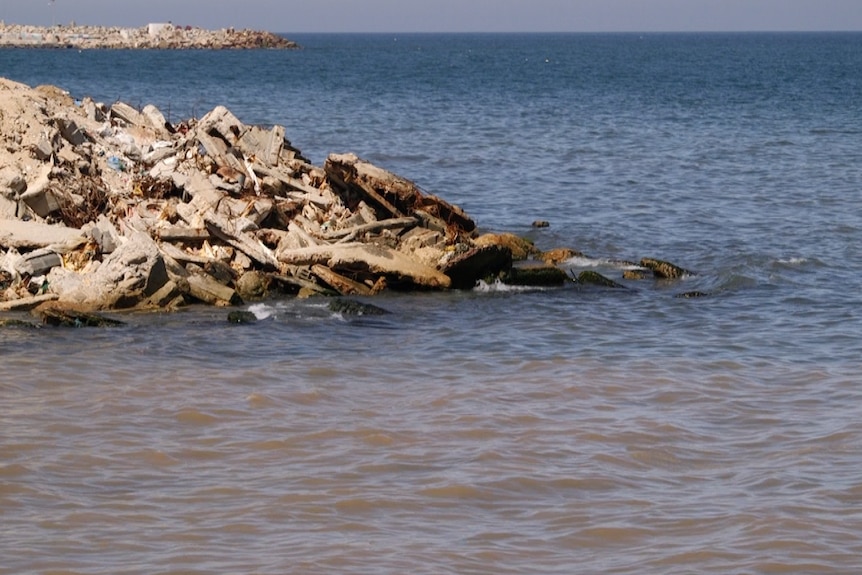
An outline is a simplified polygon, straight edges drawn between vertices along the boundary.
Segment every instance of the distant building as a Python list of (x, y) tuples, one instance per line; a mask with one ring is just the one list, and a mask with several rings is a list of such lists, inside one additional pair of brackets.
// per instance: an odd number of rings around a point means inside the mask
[(160, 36), (163, 32), (167, 32), (171, 31), (175, 28), (172, 23), (168, 22), (169, 23), (148, 23), (148, 33), (150, 37), (156, 38)]

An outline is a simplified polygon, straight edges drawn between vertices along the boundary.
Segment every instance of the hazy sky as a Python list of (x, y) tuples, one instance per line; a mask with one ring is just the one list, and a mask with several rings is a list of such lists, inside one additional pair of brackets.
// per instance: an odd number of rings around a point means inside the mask
[(49, 25), (53, 22), (129, 26), (136, 27), (151, 22), (172, 22), (210, 28), (233, 26), (259, 28), (277, 32), (305, 32), (566, 31), (738, 31), (761, 30), (862, 30), (862, 0), (53, 0), (0, 0), (0, 18), (6, 22)]

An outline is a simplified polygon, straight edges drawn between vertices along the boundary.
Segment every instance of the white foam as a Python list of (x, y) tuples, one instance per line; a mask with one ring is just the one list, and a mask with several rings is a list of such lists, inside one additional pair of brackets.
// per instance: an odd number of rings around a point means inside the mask
[(252, 304), (254, 305), (249, 306), (248, 311), (254, 314), (257, 319), (260, 320), (267, 319), (275, 314), (275, 308), (271, 306), (264, 303)]
[(793, 257), (788, 259), (781, 259), (777, 260), (778, 263), (784, 265), (800, 265), (806, 263), (809, 259), (802, 257)]
[(533, 286), (515, 286), (506, 284), (497, 278), (493, 283), (489, 283), (483, 280), (479, 280), (473, 290), (473, 291), (483, 293), (515, 292), (534, 291), (541, 289)]
[(591, 258), (584, 256), (575, 256), (564, 261), (563, 264), (570, 267), (579, 268), (610, 268), (624, 270), (630, 270), (645, 269), (641, 266), (628, 262), (599, 258)]

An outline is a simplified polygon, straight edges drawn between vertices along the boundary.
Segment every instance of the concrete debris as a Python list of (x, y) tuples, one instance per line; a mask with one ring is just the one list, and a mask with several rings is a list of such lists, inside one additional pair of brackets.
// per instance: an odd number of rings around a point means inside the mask
[(475, 222), (459, 208), (421, 190), (414, 183), (350, 154), (330, 154), (323, 167), (313, 165), (286, 139), (284, 127), (248, 126), (222, 105), (202, 117), (171, 125), (152, 104), (140, 110), (119, 101), (108, 106), (86, 98), (77, 102), (59, 88), (48, 86), (33, 88), (0, 77), (0, 302), (8, 309), (29, 308), (44, 297), (78, 310), (171, 309), (194, 302), (229, 306), (273, 296), (335, 294), (366, 297), (388, 290), (472, 289), (480, 280), (555, 286), (566, 273), (554, 265), (579, 252), (559, 250), (539, 270), (513, 271), (513, 260), (537, 260), (542, 256), (531, 242), (512, 234), (478, 234)]

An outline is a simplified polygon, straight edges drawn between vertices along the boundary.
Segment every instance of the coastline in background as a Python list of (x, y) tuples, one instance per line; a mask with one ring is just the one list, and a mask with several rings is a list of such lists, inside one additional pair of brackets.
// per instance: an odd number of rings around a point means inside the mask
[(37, 48), (112, 49), (216, 49), (296, 48), (297, 44), (279, 35), (270, 32), (255, 30), (236, 30), (232, 28), (209, 30), (188, 26), (177, 26), (171, 23), (151, 23), (139, 28), (108, 27), (102, 26), (57, 25), (49, 27), (8, 24), (0, 20), (0, 47)]

